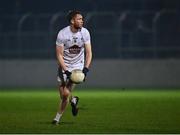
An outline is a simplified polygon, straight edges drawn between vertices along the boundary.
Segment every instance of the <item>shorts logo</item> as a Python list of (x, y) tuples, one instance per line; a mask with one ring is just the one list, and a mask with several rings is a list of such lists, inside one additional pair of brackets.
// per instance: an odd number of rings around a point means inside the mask
[(73, 45), (73, 46), (69, 48), (69, 52), (72, 54), (79, 54), (81, 50), (81, 49), (82, 48), (77, 45)]

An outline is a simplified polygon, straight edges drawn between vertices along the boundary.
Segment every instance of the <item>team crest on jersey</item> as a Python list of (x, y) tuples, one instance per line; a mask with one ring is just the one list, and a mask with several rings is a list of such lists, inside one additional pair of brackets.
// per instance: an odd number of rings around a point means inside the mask
[(73, 37), (73, 42), (76, 43), (78, 38), (77, 37)]
[(81, 49), (82, 48), (77, 45), (73, 45), (73, 46), (69, 48), (69, 52), (72, 54), (79, 54), (81, 50)]

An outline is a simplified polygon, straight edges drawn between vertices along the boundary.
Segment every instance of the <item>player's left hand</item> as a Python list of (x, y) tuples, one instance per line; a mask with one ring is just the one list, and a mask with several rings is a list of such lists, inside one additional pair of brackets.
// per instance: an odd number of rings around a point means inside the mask
[(85, 81), (87, 74), (89, 71), (90, 70), (86, 67), (84, 67), (82, 71), (83, 72), (85, 76), (84, 81)]

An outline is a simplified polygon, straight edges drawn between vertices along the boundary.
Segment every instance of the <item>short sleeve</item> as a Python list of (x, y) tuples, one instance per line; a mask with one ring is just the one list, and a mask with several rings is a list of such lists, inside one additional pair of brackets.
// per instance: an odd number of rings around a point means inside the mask
[(84, 40), (85, 44), (91, 44), (91, 40), (89, 31), (86, 29), (85, 28), (84, 36)]
[(64, 44), (64, 38), (61, 30), (58, 34), (56, 41), (56, 45), (59, 46), (63, 46)]

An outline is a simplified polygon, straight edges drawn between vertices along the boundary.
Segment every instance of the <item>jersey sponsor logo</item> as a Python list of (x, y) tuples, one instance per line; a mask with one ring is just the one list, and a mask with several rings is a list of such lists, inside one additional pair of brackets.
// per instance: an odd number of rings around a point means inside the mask
[(73, 46), (69, 48), (69, 52), (72, 54), (79, 54), (81, 50), (81, 49), (82, 48), (77, 45), (73, 45)]

